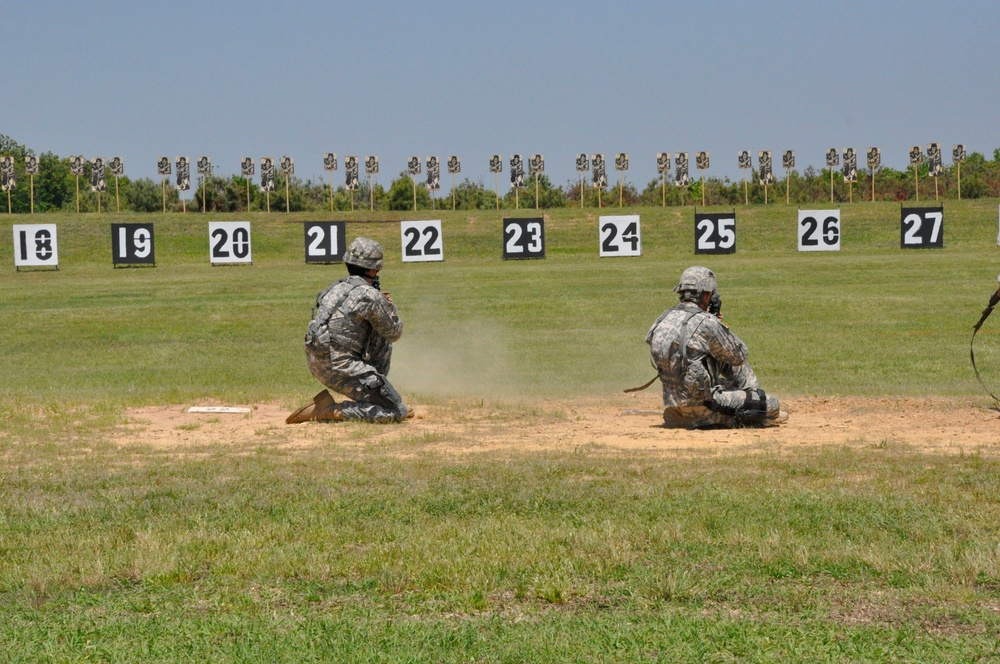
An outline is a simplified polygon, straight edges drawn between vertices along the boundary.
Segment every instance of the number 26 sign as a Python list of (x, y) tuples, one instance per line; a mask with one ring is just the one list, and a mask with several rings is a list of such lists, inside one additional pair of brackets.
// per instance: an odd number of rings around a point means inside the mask
[(835, 210), (799, 210), (798, 217), (798, 251), (840, 251), (841, 225), (840, 209)]

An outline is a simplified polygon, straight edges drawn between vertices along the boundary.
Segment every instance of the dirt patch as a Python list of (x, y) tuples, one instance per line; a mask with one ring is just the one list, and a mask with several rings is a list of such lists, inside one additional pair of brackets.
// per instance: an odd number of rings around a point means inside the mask
[(918, 451), (949, 454), (974, 453), (1000, 454), (1000, 413), (966, 399), (806, 397), (784, 399), (783, 407), (791, 416), (785, 425), (761, 429), (690, 431), (661, 428), (658, 395), (643, 394), (586, 399), (509, 402), (456, 401), (414, 406), (418, 416), (404, 424), (379, 426), (360, 423), (310, 423), (286, 426), (283, 421), (292, 408), (274, 403), (225, 405), (251, 407), (251, 414), (188, 413), (188, 405), (140, 408), (129, 411), (127, 422), (112, 434), (112, 441), (121, 445), (144, 445), (181, 451), (212, 446), (271, 445), (284, 448), (305, 448), (328, 445), (405, 444), (405, 449), (459, 453), (504, 449), (531, 451), (570, 451), (578, 449), (638, 450), (668, 454), (716, 454), (757, 449), (793, 449), (809, 446), (842, 445), (854, 447), (905, 447)]

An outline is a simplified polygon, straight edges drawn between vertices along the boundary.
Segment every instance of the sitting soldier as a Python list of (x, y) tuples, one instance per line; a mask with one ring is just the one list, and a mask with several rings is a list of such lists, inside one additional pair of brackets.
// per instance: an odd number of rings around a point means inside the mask
[(780, 410), (778, 400), (765, 394), (747, 360), (748, 348), (721, 320), (716, 278), (711, 270), (698, 266), (685, 269), (674, 291), (679, 293), (680, 303), (662, 314), (653, 324), (646, 337), (663, 386), (664, 422), (666, 427), (695, 429), (712, 427), (765, 426), (787, 421), (787, 414)]

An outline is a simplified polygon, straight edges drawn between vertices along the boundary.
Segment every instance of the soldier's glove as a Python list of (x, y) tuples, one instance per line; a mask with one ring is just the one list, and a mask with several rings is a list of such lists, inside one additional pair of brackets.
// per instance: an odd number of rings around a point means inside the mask
[(708, 305), (708, 312), (716, 316), (720, 315), (722, 303), (721, 298), (717, 290), (712, 292), (711, 298)]

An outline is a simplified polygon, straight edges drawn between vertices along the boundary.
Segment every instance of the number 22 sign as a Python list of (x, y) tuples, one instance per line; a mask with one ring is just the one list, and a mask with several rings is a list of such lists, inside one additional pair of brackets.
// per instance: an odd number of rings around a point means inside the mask
[(402, 221), (400, 228), (401, 232), (402, 262), (420, 262), (443, 261), (443, 240), (441, 228), (441, 220), (422, 220), (418, 221)]

